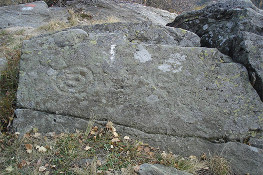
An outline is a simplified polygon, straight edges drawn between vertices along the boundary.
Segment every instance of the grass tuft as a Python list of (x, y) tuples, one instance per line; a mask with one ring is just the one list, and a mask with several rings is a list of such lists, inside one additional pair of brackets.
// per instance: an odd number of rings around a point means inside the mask
[(230, 175), (231, 173), (231, 169), (228, 161), (225, 159), (219, 156), (214, 156), (209, 159), (208, 164), (212, 172), (216, 175)]

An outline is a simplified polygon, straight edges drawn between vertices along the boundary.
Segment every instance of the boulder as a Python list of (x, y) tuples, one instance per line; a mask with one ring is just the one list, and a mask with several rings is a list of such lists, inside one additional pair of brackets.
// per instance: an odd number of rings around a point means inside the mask
[(168, 167), (162, 166), (164, 165), (156, 164), (154, 165), (145, 163), (145, 164), (140, 165), (140, 168), (138, 174), (141, 175), (192, 175), (189, 173), (177, 170), (176, 168)]
[(223, 53), (231, 57), (234, 61), (242, 64), (247, 68), (252, 86), (254, 87), (262, 100), (263, 100), (263, 39), (262, 41), (263, 33), (262, 29), (263, 27), (263, 12), (253, 5), (252, 1), (246, 0), (229, 0), (208, 6), (202, 10), (185, 13), (176, 17), (172, 23), (167, 24), (168, 26), (186, 29), (195, 33), (201, 38), (201, 45), (207, 47), (218, 48)]
[[(76, 128), (85, 130), (90, 119), (95, 120), (97, 124), (103, 125), (108, 121), (115, 123), (117, 130), (122, 134), (128, 134), (163, 149), (186, 155), (200, 155), (204, 152), (214, 154), (219, 154), (231, 161), (236, 172), (243, 173), (259, 174), (263, 171), (263, 167), (258, 165), (263, 163), (261, 146), (262, 129), (263, 105), (249, 81), (246, 69), (240, 64), (232, 62), (231, 58), (221, 53), (216, 49), (204, 48), (199, 47), (198, 36), (184, 30), (157, 26), (146, 23), (119, 23), (117, 24), (106, 24), (69, 29), (52, 34), (36, 37), (24, 42), (21, 56), (16, 116), (13, 124), (22, 135), (32, 127), (38, 127), (40, 132), (56, 131), (61, 132), (70, 132)], [(256, 148), (245, 145), (252, 138), (257, 141)], [(224, 154), (226, 149), (232, 154)], [(247, 157), (254, 157), (248, 160)]]
[(12, 27), (16, 26), (25, 27), (38, 27), (43, 24), (49, 22), (50, 18), (51, 20), (50, 12), (46, 3), (42, 1), (37, 1), (39, 2), (35, 2), (28, 4), (24, 4), (8, 6), (0, 7), (0, 29)]

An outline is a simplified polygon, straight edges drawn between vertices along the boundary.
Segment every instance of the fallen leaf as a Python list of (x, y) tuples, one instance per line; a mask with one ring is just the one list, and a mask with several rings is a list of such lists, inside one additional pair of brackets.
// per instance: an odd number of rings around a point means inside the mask
[(115, 148), (113, 147), (115, 146), (111, 145), (111, 149)]
[(26, 150), (26, 152), (30, 154), (31, 152), (32, 154), (32, 148), (33, 148), (32, 144), (25, 144)]
[(40, 133), (36, 133), (32, 136), (36, 138), (37, 138), (41, 136), (41, 134)]
[(130, 140), (129, 136), (125, 136), (124, 139), (125, 140)]
[(201, 160), (206, 160), (207, 158), (206, 154), (204, 152), (201, 156)]
[(56, 167), (56, 165), (50, 165), (51, 168), (55, 169)]
[(144, 150), (144, 152), (149, 153), (150, 152), (150, 148), (149, 147), (145, 147)]
[(98, 133), (96, 131), (92, 130), (90, 132), (91, 135), (96, 135)]
[(96, 164), (98, 165), (96, 166), (101, 166), (102, 164), (103, 163), (99, 160), (97, 160)]
[(96, 132), (98, 131), (98, 127), (96, 126), (94, 126), (92, 130)]
[(110, 175), (113, 174), (109, 171), (105, 171), (105, 175)]
[(8, 166), (5, 170), (9, 172), (11, 172), (15, 169), (11, 166)]
[(113, 128), (113, 123), (109, 121), (106, 125), (106, 128), (110, 130)]
[(150, 152), (148, 153), (150, 157), (152, 157), (156, 154), (154, 152)]
[(87, 146), (83, 149), (87, 151), (91, 149), (92, 148), (87, 145)]
[(117, 132), (113, 132), (113, 136), (115, 137), (119, 137), (118, 133)]
[(46, 152), (48, 150), (44, 147), (42, 146), (38, 148), (38, 151), (41, 152)]
[(98, 170), (97, 173), (98, 174), (100, 174), (104, 172), (102, 170)]
[(15, 135), (20, 135), (20, 132), (15, 132)]
[(120, 142), (119, 138), (114, 138), (110, 141), (114, 143), (115, 142)]
[(140, 167), (141, 166), (137, 165), (133, 167), (135, 173), (138, 173), (140, 168)]
[(167, 157), (167, 154), (164, 150), (161, 154), (161, 155), (163, 159)]
[(25, 139), (26, 138), (29, 138), (30, 137), (30, 133), (28, 133), (24, 134)]
[(192, 155), (188, 157), (191, 159), (189, 160), (196, 161), (197, 159), (197, 157)]
[(46, 170), (46, 167), (44, 166), (40, 166), (39, 168), (39, 172), (42, 172)]
[(42, 161), (41, 158), (38, 160), (36, 165), (39, 166), (40, 165)]
[(34, 133), (37, 133), (38, 132), (38, 128), (34, 128), (32, 129)]
[(142, 146), (138, 146), (137, 151), (142, 151), (144, 147)]
[(28, 162), (24, 160), (23, 160), (18, 164), (18, 168), (20, 168), (20, 169), (25, 166), (28, 165)]

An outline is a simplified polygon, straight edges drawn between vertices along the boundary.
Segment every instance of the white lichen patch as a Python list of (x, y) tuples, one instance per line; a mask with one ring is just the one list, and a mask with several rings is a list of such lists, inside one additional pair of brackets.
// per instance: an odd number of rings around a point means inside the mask
[(149, 95), (151, 96), (146, 97), (146, 102), (151, 104), (155, 104), (154, 103), (159, 101), (159, 99), (157, 95)]
[(33, 10), (33, 7), (24, 7), (20, 10), (24, 11), (28, 11)]
[(57, 71), (51, 68), (47, 71), (47, 75), (52, 76), (52, 75), (56, 75), (57, 73)]
[(183, 65), (182, 67), (182, 62), (184, 62), (185, 61), (187, 56), (186, 55), (182, 55), (178, 53), (174, 54), (171, 54), (169, 59), (164, 62), (163, 64), (158, 66), (158, 69), (164, 71), (162, 72), (167, 72), (172, 71), (173, 73), (177, 73), (182, 71)]
[(152, 60), (151, 55), (142, 45), (138, 45), (138, 52), (137, 50), (134, 54), (134, 58), (138, 60), (143, 63), (147, 62), (148, 61)]
[(158, 69), (163, 71), (164, 72), (172, 71), (171, 70), (172, 66), (167, 64), (163, 64), (159, 66), (158, 65)]
[(115, 58), (115, 49), (116, 45), (114, 44), (115, 45), (111, 45), (110, 55), (111, 54), (110, 60), (113, 61)]

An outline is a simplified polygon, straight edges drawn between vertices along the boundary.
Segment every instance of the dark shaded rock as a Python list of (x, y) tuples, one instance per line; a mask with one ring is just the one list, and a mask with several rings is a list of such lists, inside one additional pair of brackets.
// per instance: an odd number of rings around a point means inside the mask
[(142, 175), (191, 175), (191, 174), (186, 172), (180, 171), (175, 168), (170, 167), (166, 167), (162, 165), (156, 164), (155, 165), (149, 164), (145, 163), (147, 164), (144, 164), (140, 165), (139, 173), (137, 174)]
[(211, 5), (201, 10), (183, 14), (179, 16), (171, 23), (167, 24), (169, 26), (182, 28), (193, 32), (201, 37), (201, 46), (217, 48), (223, 53), (228, 55), (236, 62), (242, 63), (247, 69), (249, 73), (251, 83), (257, 91), (262, 101), (263, 99), (263, 42), (262, 38), (263, 34), (263, 15), (262, 11), (256, 8), (250, 0), (230, 0)]

